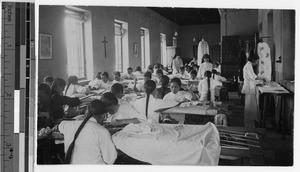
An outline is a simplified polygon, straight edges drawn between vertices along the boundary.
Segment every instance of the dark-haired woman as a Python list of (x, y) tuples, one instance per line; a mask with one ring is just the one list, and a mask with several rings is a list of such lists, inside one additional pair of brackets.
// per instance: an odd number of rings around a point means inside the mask
[(258, 82), (256, 81), (259, 80), (264, 80), (263, 78), (259, 77), (255, 74), (253, 70), (253, 66), (257, 66), (259, 59), (258, 55), (254, 54), (250, 54), (248, 61), (244, 67), (243, 70), (243, 74), (244, 82), (243, 86), (242, 91), (245, 95), (245, 100), (244, 119), (245, 127), (254, 128), (255, 126), (255, 121), (259, 121), (258, 105), (257, 96), (256, 98), (257, 91), (258, 91), (256, 86)]
[(50, 100), (50, 117), (52, 121), (52, 125), (54, 125), (58, 123), (64, 116), (64, 112), (63, 107), (65, 105), (67, 105), (71, 107), (75, 107), (79, 105), (82, 102), (78, 99), (80, 98), (72, 98), (65, 96), (62, 95), (63, 92), (65, 87), (65, 82), (64, 80), (60, 78), (55, 78), (51, 87)]
[(210, 55), (206, 54), (204, 54), (202, 59), (203, 61), (202, 65), (201, 63), (199, 67), (197, 76), (201, 79), (203, 79), (205, 77), (204, 74), (206, 71), (212, 71), (213, 67), (212, 63), (210, 62), (211, 58), (210, 60)]
[(103, 122), (106, 111), (105, 105), (102, 101), (98, 100), (94, 100), (89, 105), (84, 119), (79, 119), (72, 121), (63, 121), (59, 124), (58, 128), (60, 132), (64, 134), (64, 141), (66, 157), (66, 163), (75, 164), (113, 164), (117, 157), (117, 152), (111, 138), (109, 131), (101, 125)]
[(163, 99), (164, 96), (170, 92), (169, 83), (169, 77), (165, 75), (163, 75), (161, 79), (161, 87), (156, 89), (158, 90), (157, 91), (155, 97), (159, 99)]
[(204, 79), (199, 82), (198, 88), (200, 99), (198, 100), (203, 101), (214, 101), (215, 99), (215, 88), (218, 86), (222, 86), (222, 83), (217, 81), (212, 78), (212, 73), (210, 71), (206, 71), (204, 75), (205, 77)]
[(176, 102), (180, 102), (187, 101), (195, 100), (198, 98), (190, 91), (191, 92), (184, 91), (180, 91), (181, 85), (181, 81), (180, 79), (175, 77), (176, 78), (172, 78), (170, 82), (170, 88), (171, 92), (165, 95), (163, 99), (166, 100), (168, 100)]
[(65, 95), (71, 97), (79, 97), (84, 96), (84, 95), (89, 93), (90, 92), (89, 88), (85, 87), (82, 86), (78, 84), (78, 80), (77, 76), (69, 76), (68, 80), (68, 84), (65, 89), (64, 94)]
[(114, 125), (119, 125), (133, 123), (138, 123), (146, 121), (145, 116), (139, 113), (130, 105), (124, 101), (122, 102), (124, 103), (119, 103), (118, 98), (111, 92), (105, 92), (101, 97), (101, 101), (103, 101), (105, 103), (107, 112), (108, 112), (106, 119), (106, 122), (109, 122), (113, 124)]
[(154, 96), (156, 93), (156, 85), (155, 81), (151, 80), (147, 80), (144, 85), (144, 88), (146, 93), (146, 97), (144, 98), (139, 99), (135, 102), (134, 107), (137, 111), (138, 112), (145, 115), (147, 119), (151, 119), (152, 122), (157, 123), (159, 122), (159, 113), (158, 113), (154, 111), (163, 108), (172, 107), (176, 105), (177, 103), (170, 101), (163, 101), (165, 100), (155, 98)]

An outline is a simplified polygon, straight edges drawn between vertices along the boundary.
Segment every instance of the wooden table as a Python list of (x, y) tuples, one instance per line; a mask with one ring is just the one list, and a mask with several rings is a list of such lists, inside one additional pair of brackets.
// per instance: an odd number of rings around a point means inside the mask
[(263, 96), (263, 101), (261, 117), (261, 122), (260, 120), (261, 127), (265, 127), (266, 123), (267, 114), (270, 110), (270, 107), (267, 106), (270, 105), (271, 96), (276, 96), (277, 98), (277, 106), (279, 109), (279, 111), (275, 111), (275, 119), (277, 128), (280, 128), (282, 132), (282, 130), (285, 123), (283, 113), (283, 108), (285, 107), (284, 102), (285, 104), (285, 96), (288, 94), (290, 94), (290, 92), (277, 83), (275, 82), (271, 82), (270, 84), (266, 86), (262, 86), (258, 87), (260, 96)]

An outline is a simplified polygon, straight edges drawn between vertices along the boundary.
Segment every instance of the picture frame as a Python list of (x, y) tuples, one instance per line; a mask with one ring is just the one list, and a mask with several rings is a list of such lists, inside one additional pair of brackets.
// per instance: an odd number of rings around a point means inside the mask
[(133, 55), (136, 59), (138, 56), (138, 45), (139, 44), (135, 43), (133, 45)]
[(46, 60), (51, 60), (52, 58), (52, 35), (48, 34), (41, 34), (40, 32), (39, 39), (40, 42), (39, 47), (39, 59)]

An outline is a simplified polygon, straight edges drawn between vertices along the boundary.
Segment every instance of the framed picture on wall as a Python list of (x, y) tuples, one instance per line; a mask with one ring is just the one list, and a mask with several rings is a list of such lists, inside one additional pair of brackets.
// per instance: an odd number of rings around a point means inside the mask
[(133, 55), (136, 59), (138, 56), (138, 45), (139, 44), (135, 43), (133, 45)]
[(52, 59), (52, 35), (48, 34), (40, 34), (39, 41), (40, 39), (39, 54), (39, 59), (43, 59), (47, 60)]

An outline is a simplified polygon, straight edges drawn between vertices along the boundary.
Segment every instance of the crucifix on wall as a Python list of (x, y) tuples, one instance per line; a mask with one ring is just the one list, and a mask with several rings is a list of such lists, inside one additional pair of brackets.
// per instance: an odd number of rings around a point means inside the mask
[(106, 51), (107, 45), (105, 45), (109, 42), (106, 41), (106, 37), (104, 35), (104, 40), (102, 42), (104, 46), (104, 55), (106, 59), (107, 55)]

